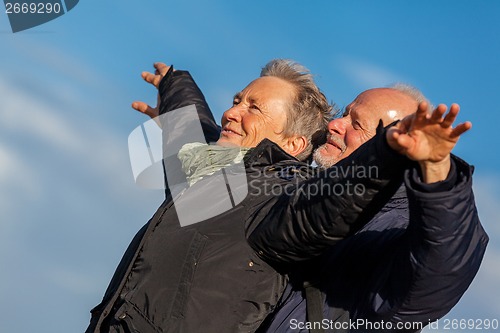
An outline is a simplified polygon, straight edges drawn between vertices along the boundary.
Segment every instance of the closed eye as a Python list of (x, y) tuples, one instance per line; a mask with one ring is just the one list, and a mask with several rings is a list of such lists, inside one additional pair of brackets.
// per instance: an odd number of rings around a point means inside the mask
[(233, 104), (231, 105), (235, 106), (241, 103), (241, 98), (240, 93), (238, 93), (234, 95), (233, 100)]
[(253, 104), (252, 105), (251, 103), (250, 108), (258, 111), (261, 111), (259, 107), (257, 105)]
[(359, 122), (357, 121), (353, 121), (352, 124), (353, 124), (353, 128), (357, 129), (362, 128)]
[(349, 115), (350, 111), (350, 109), (348, 105), (347, 107), (345, 107), (342, 113), (341, 117), (345, 117)]

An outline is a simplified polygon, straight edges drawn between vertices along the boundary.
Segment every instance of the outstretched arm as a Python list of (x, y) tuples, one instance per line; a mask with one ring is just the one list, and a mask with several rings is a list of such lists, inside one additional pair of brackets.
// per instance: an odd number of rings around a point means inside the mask
[[(147, 82), (159, 89), (159, 85), (161, 81), (169, 71), (171, 68), (171, 66), (167, 66), (163, 63), (156, 63), (153, 65), (156, 70), (155, 73), (152, 73), (145, 71), (141, 73), (141, 77)], [(155, 118), (158, 117), (160, 113), (159, 110), (161, 101), (159, 93), (157, 99), (157, 107), (152, 107), (146, 103), (141, 101), (134, 101), (132, 104), (132, 108), (147, 115), (151, 118), (156, 120), (160, 127), (159, 119)]]
[[(335, 243), (358, 230), (377, 213), (400, 185), (404, 170), (411, 164), (404, 156), (420, 162), (438, 162), (449, 155), (460, 134), (464, 132), (464, 126), (458, 125), (459, 130), (450, 130), (451, 125), (459, 111), (455, 110), (445, 117), (446, 121), (443, 125), (441, 108), (430, 117), (425, 116), (426, 106), (422, 104), (416, 114), (404, 119), (396, 129), (391, 128), (385, 133), (376, 135), (348, 157), (344, 159), (318, 177), (302, 183), (293, 190), (280, 196), (267, 198), (255, 214), (249, 218), (247, 226), (247, 235), (250, 245), (265, 259), (269, 262), (281, 264), (305, 260), (319, 255)], [(346, 172), (355, 168), (369, 170), (377, 170), (376, 174), (362, 175), (358, 173)], [(348, 187), (362, 189), (361, 191), (347, 191)], [(336, 193), (331, 191), (339, 188), (344, 190)]]
[(439, 183), (427, 184), (420, 179), (416, 167), (407, 171), (405, 178), (409, 203), (410, 223), (398, 247), (388, 251), (387, 258), (381, 260), (384, 264), (372, 276), (375, 288), (367, 301), (381, 318), (402, 321), (422, 322), (426, 324), (443, 316), (457, 303), (469, 286), (479, 269), (489, 238), (480, 224), (472, 190), (472, 167), (457, 157), (451, 156), (451, 169), (446, 179)]
[(132, 108), (147, 115), (156, 121), (161, 128), (161, 124), (159, 116), (171, 111), (190, 105), (195, 105), (196, 107), (203, 131), (207, 142), (213, 142), (218, 140), (220, 131), (220, 127), (216, 124), (212, 113), (201, 91), (188, 71), (174, 70), (172, 66), (168, 66), (163, 63), (158, 62), (154, 64), (155, 73), (145, 71), (140, 74), (144, 80), (158, 89), (157, 107), (153, 107), (142, 101), (133, 101)]
[[(142, 72), (141, 76), (148, 83), (158, 89), (157, 107), (153, 107), (142, 101), (136, 101), (132, 103), (132, 107), (136, 110), (145, 114), (154, 119), (159, 126), (163, 129), (162, 133), (163, 139), (163, 162), (165, 191), (166, 197), (170, 197), (170, 190), (169, 186), (185, 182), (185, 176), (181, 169), (180, 163), (176, 156), (171, 156), (176, 147), (172, 142), (177, 142), (174, 140), (183, 140), (178, 136), (182, 136), (185, 131), (185, 127), (194, 127), (198, 124), (192, 123), (199, 121), (201, 125), (201, 129), (206, 142), (211, 142), (216, 141), (219, 137), (220, 128), (216, 124), (209, 107), (202, 93), (191, 76), (187, 71), (174, 71), (173, 66), (167, 66), (162, 63), (154, 63), (155, 73), (146, 72)], [(182, 121), (178, 116), (174, 117), (178, 123), (168, 125), (168, 119), (166, 115), (170, 112), (189, 106), (193, 106), (196, 108), (197, 120), (185, 112), (181, 113), (187, 116)], [(167, 178), (167, 169), (169, 172)], [(202, 141), (202, 138), (197, 140)]]
[(399, 187), (402, 181), (405, 168), (411, 161), (402, 155), (395, 152), (388, 146), (385, 137), (387, 131), (380, 126), (375, 137), (368, 141), (350, 155), (329, 169), (316, 169), (317, 175), (306, 181), (296, 184), (293, 179), (288, 183), (282, 184), (284, 190), (280, 196), (273, 195), (274, 191), (268, 191), (267, 197), (261, 196), (249, 200), (261, 201), (252, 206), (257, 207), (247, 221), (246, 230), (249, 244), (268, 263), (282, 265), (292, 264), (318, 256), (334, 244), (357, 230), (372, 218)]

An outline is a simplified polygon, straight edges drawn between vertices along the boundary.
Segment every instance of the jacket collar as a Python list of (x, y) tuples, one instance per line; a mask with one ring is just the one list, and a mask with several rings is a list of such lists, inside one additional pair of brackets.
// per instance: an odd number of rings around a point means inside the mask
[(245, 166), (265, 166), (275, 164), (282, 161), (289, 160), (295, 162), (299, 162), (296, 158), (292, 156), (287, 153), (281, 148), (276, 144), (268, 139), (264, 139), (253, 149), (245, 156)]

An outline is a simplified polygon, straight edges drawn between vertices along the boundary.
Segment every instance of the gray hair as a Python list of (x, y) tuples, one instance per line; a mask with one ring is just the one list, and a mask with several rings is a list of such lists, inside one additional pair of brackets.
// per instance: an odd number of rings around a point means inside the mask
[(396, 83), (388, 87), (389, 88), (400, 91), (401, 92), (415, 100), (417, 103), (426, 102), (428, 103), (428, 112), (429, 112), (433, 109), (433, 105), (432, 104), (419, 89), (415, 88), (415, 87), (408, 84), (402, 83)]
[(275, 59), (268, 62), (261, 72), (261, 77), (268, 76), (276, 77), (284, 80), (292, 84), (296, 89), (295, 97), (288, 109), (288, 114), (283, 135), (286, 137), (297, 135), (306, 137), (308, 144), (305, 150), (295, 157), (300, 160), (305, 160), (309, 158), (314, 148), (324, 143), (328, 122), (331, 117), (331, 112), (333, 108), (327, 100), (325, 96), (319, 89), (313, 80), (313, 76), (307, 68), (291, 60), (281, 59)]

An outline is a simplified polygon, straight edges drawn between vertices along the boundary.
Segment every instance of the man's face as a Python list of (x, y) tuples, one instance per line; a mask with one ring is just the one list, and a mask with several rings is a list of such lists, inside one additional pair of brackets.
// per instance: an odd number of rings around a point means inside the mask
[(384, 126), (411, 113), (416, 111), (418, 104), (413, 98), (397, 90), (388, 88), (377, 88), (363, 92), (351, 103), (345, 108), (345, 112), (341, 118), (334, 119), (329, 122), (328, 127), (329, 132), (326, 143), (317, 149), (314, 154), (314, 159), (318, 165), (325, 167), (330, 167), (342, 159), (348, 156), (355, 150), (375, 135), (379, 120), (382, 120)]
[(294, 87), (289, 83), (279, 78), (267, 76), (258, 78), (252, 82), (242, 91), (234, 96), (233, 106), (224, 113), (221, 120), (222, 126), (221, 134), (217, 144), (227, 146), (255, 147), (266, 137), (283, 148), (285, 140), (282, 134), (287, 120), (287, 109), (294, 97)]

